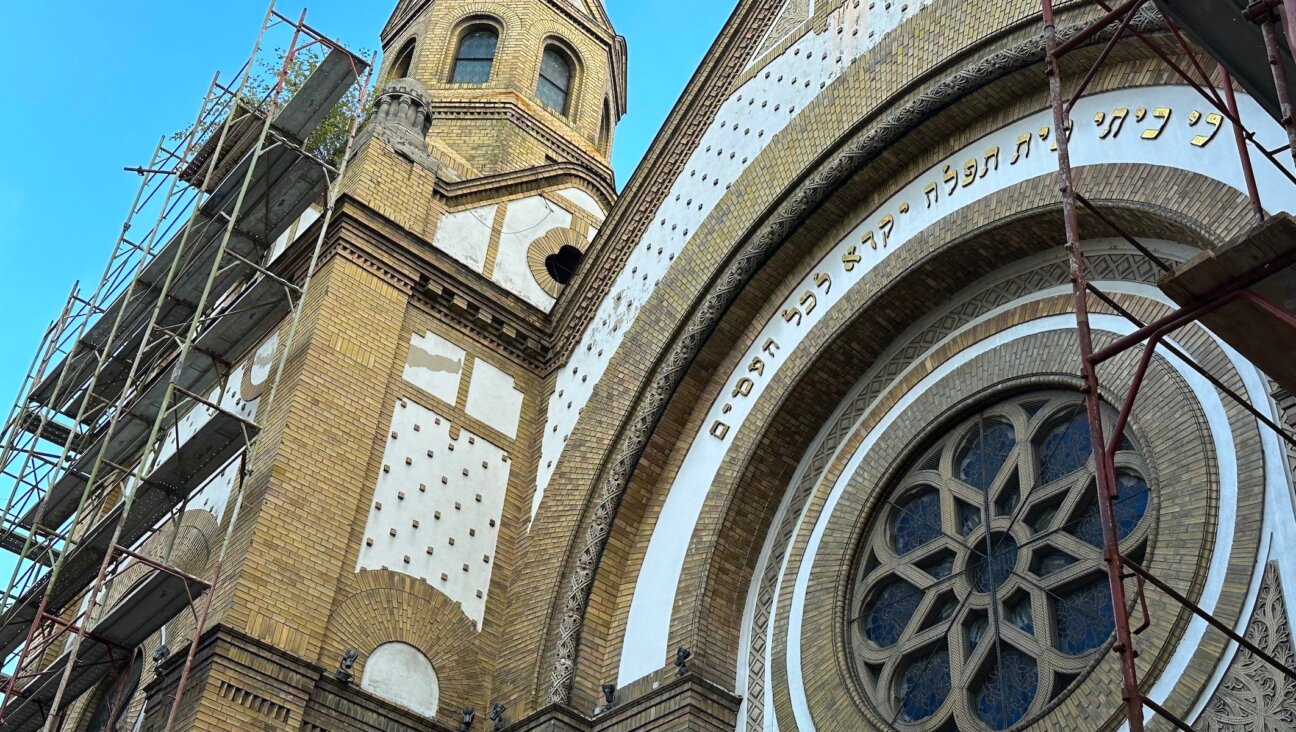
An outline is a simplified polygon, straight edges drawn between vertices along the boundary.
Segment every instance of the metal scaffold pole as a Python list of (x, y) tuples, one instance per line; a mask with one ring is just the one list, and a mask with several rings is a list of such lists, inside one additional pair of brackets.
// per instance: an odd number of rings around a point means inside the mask
[[(259, 427), (224, 406), (224, 390), (231, 368), (281, 326), (289, 333), (264, 393), (274, 395), (335, 205), (333, 186), (343, 173), (365, 106), (373, 59), (367, 63), (297, 19), (281, 16), (271, 2), (235, 85), (213, 78), (196, 119), (176, 151), (161, 140), (147, 166), (126, 169), (142, 176), (141, 184), (103, 277), (88, 301), (76, 289), (42, 342), (3, 433), (0, 467), (13, 484), (0, 529), (0, 548), (19, 555), (0, 612), (0, 652), (6, 667), (0, 725), (7, 729), (60, 729), (66, 707), (110, 671), (120, 676), (141, 643), (187, 607), (196, 625), (165, 728), (173, 728), (195, 649), (210, 617), (228, 547), (238, 521)], [(239, 466), (231, 511), (208, 584), (169, 565), (189, 496), (233, 461)], [(302, 145), (329, 110), (359, 82), (340, 169), (317, 158)], [(315, 202), (322, 200), (323, 218), (300, 286), (284, 266), (272, 272), (276, 238), (287, 235)], [(291, 31), (291, 39), (266, 97), (253, 93), (252, 79), (271, 29)], [(303, 50), (324, 48), (304, 80), (290, 78)], [(174, 529), (159, 560), (145, 544), (168, 524)], [(129, 567), (143, 568), (146, 577), (118, 593), (114, 583)], [(140, 214), (156, 209), (152, 227), (133, 241), (130, 232)], [(109, 708), (114, 720), (126, 703), (117, 689)], [(80, 610), (67, 610), (80, 597)]]
[(1076, 198), (1069, 154), (1068, 126), (1069, 118), (1061, 90), (1061, 74), (1056, 55), (1058, 44), (1052, 0), (1042, 0), (1043, 8), (1046, 71), (1053, 113), (1059, 173), (1058, 186), (1061, 197), (1078, 335), (1082, 365), (1083, 391), (1094, 453), (1098, 458), (1096, 478), (1108, 581), (1115, 613), (1116, 653), (1120, 656), (1123, 697), (1129, 729), (1133, 732), (1143, 731), (1142, 704), (1129, 619), (1124, 609), (1128, 607), (1122, 575), (1123, 570), (1112, 506), (1116, 498), (1114, 464), (1104, 458), (1107, 450), (1100, 448), (1105, 444), (1101, 418), (1101, 406), (1097, 372), (1090, 359), (1093, 347), (1088, 314), (1085, 265), (1080, 236)]
[[(1206, 378), (1221, 393), (1293, 447), (1296, 437), (1168, 340), (1169, 334), (1235, 302), (1248, 302), (1271, 318), (1296, 329), (1296, 318), (1250, 289), (1287, 267), (1296, 266), (1296, 253), (1278, 255), (1250, 273), (1231, 277), (1214, 289), (1153, 322), (1143, 322), (1088, 280), (1079, 214), (1080, 208), (1127, 241), (1171, 278), (1178, 272), (1077, 191), (1070, 151), (1071, 112), (1119, 41), (1126, 37), (1138, 40), (1176, 76), (1218, 110), (1233, 126), (1240, 167), (1253, 218), (1262, 225), (1267, 219), (1249, 153), (1253, 148), (1288, 180), (1296, 184), (1296, 176), (1243, 125), (1230, 74), (1220, 60), (1221, 90), (1217, 90), (1173, 18), (1160, 17), (1171, 42), (1160, 46), (1131, 22), (1148, 0), (1130, 0), (1114, 8), (1102, 0), (1094, 1), (1105, 13), (1072, 30), (1066, 40), (1061, 42), (1053, 0), (1041, 0), (1045, 70), (1057, 144), (1058, 191), (1069, 261), (1082, 386), (1096, 466), (1096, 487), (1108, 581), (1114, 610), (1115, 643), (1112, 651), (1119, 656), (1124, 720), (1130, 732), (1142, 732), (1146, 710), (1178, 729), (1192, 731), (1190, 723), (1145, 694), (1139, 672), (1134, 637), (1151, 623), (1145, 596), (1148, 585), (1287, 677), (1296, 680), (1296, 670), (1287, 667), (1140, 564), (1123, 555), (1114, 507), (1119, 499), (1115, 456), (1144, 378), (1158, 349), (1169, 351)], [(1296, 144), (1296, 127), (1272, 15), (1280, 0), (1260, 0), (1245, 12), (1248, 18), (1260, 25), (1281, 111), (1281, 123)], [(1102, 385), (1098, 367), (1108, 360), (1135, 349), (1142, 349), (1132, 380), (1126, 390), (1111, 434), (1106, 436), (1101, 419)], [(1096, 350), (1090, 321), (1090, 295), (1133, 326), (1134, 331)], [(1100, 38), (1104, 32), (1109, 34), (1106, 44), (1069, 97), (1063, 93), (1062, 57)], [(1131, 629), (1127, 580), (1135, 580), (1137, 602), (1147, 617), (1138, 630)], [(1178, 63), (1170, 53), (1178, 53), (1185, 61)], [(1178, 45), (1169, 53), (1164, 47)]]

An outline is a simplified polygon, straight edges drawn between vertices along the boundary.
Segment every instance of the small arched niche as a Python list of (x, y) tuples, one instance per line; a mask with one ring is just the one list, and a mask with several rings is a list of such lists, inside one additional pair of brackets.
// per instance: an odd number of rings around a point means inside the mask
[(408, 77), (412, 66), (416, 44), (416, 40), (411, 38), (401, 47), (394, 58), (392, 65), (388, 74), (388, 80), (394, 80)]
[(390, 642), (379, 646), (369, 656), (365, 663), (361, 684), (362, 688), (380, 697), (428, 717), (436, 717), (439, 699), (439, 682), (433, 666), (427, 657), (416, 647), (402, 642)]

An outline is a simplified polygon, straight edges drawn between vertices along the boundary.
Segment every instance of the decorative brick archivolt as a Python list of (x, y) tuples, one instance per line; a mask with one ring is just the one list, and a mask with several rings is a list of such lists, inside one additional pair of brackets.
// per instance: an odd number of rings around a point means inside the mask
[[(354, 649), (360, 655), (353, 672), (357, 679), (362, 678), (364, 662), (372, 651), (385, 643), (399, 641), (416, 647), (431, 661), (439, 681), (440, 719), (450, 725), (457, 721), (459, 708), (474, 705), (489, 681), (486, 670), (475, 659), (481, 639), (474, 622), (465, 616), (459, 606), (421, 580), (387, 570), (365, 570), (356, 575), (355, 590), (334, 609), (322, 652), (321, 665), (332, 668), (347, 649)], [(430, 618), (439, 620), (430, 624)]]
[[(1074, 362), (1075, 337), (1063, 329), (1022, 334), (989, 351), (976, 347), (991, 332), (1027, 331), (1043, 326), (1037, 320), (1051, 312), (1059, 322), (1069, 317), (1063, 297), (994, 317), (985, 327), (966, 331), (923, 362), (914, 378), (895, 385), (854, 430), (807, 507), (806, 522), (797, 532), (785, 572), (785, 588), (798, 588), (780, 599), (773, 654), (774, 705), (782, 725), (811, 716), (819, 729), (927, 729), (923, 724), (900, 725), (894, 711), (870, 703), (864, 684), (874, 682), (854, 673), (853, 644), (845, 638), (852, 624), (848, 600), (854, 568), (868, 565), (858, 552), (862, 536), (888, 496), (884, 486), (903, 475), (915, 447), (929, 444), (971, 409), (998, 402), (1023, 389), (1033, 393), (1052, 385), (1074, 388), (1075, 382), (1064, 375)], [(1201, 411), (1175, 370), (1159, 363), (1148, 391), (1149, 405), (1138, 416), (1134, 432), (1145, 446), (1153, 485), (1167, 477), (1167, 460), (1174, 460), (1174, 504), (1158, 496), (1161, 528), (1148, 551), (1153, 571), (1166, 573), (1175, 586), (1195, 596), (1200, 590), (1213, 539), (1216, 485), (1208, 459), (1212, 452)], [(1044, 728), (1105, 730), (1114, 706), (1107, 702), (1119, 696), (1111, 657), (1092, 653), (1085, 668), (1107, 664), (1109, 669), (1088, 677), (1079, 666), (1068, 671), (1076, 676), (1061, 683), (1058, 697), (1036, 701), (1048, 713)], [(1139, 638), (1142, 656), (1154, 677), (1182, 631), (1184, 615), (1150, 597), (1155, 609), (1153, 626)], [(960, 729), (980, 729), (978, 725), (956, 706)], [(826, 524), (818, 541), (809, 532), (816, 524)], [(961, 690), (974, 685), (970, 676), (955, 682)], [(788, 622), (791, 613), (802, 613), (798, 624)]]
[[(626, 485), (663, 410), (692, 360), (734, 298), (769, 255), (811, 213), (822, 200), (899, 138), (926, 119), (970, 92), (1038, 61), (1042, 52), (1041, 39), (1035, 35), (1019, 46), (986, 57), (952, 74), (923, 94), (855, 135), (803, 182), (756, 230), (726, 266), (707, 295), (701, 298), (659, 365), (605, 463), (568, 578), (568, 587), (560, 604), (549, 698), (563, 703), (569, 698), (584, 612), (599, 561)], [(1152, 31), (1156, 15), (1146, 12), (1135, 22), (1140, 29)], [(1075, 24), (1060, 33), (1064, 38), (1076, 31)]]
[[(894, 379), (951, 331), (1016, 298), (1047, 287), (1067, 287), (1068, 268), (1060, 254), (1016, 263), (961, 294), (962, 284), (983, 274), (986, 267), (1019, 259), (1048, 244), (1061, 226), (1052, 211), (1029, 213), (1052, 196), (1048, 179), (1018, 185), (964, 210), (912, 243), (897, 266), (872, 274), (844, 310), (808, 337), (804, 352), (793, 354), (769, 393), (753, 411), (721, 467), (701, 513), (725, 518), (706, 524), (718, 526), (694, 539), (673, 613), (671, 644), (688, 643), (718, 665), (717, 674), (733, 673), (740, 624), (733, 614), (742, 612), (742, 602), (723, 597), (731, 590), (734, 564), (750, 567), (766, 535), (766, 524), (786, 486), (789, 456), (806, 454), (809, 466), (791, 491), (792, 509), (769, 528), (776, 556), (785, 550), (801, 507), (848, 429)], [(1190, 238), (1206, 224), (1183, 219), (1173, 196), (1162, 198), (1167, 189), (1200, 189), (1203, 196), (1229, 202), (1220, 212), (1244, 209), (1240, 195), (1191, 174), (1134, 167), (1103, 190), (1103, 195), (1131, 208), (1107, 211), (1140, 236)], [(1139, 255), (1118, 250), (1093, 257), (1097, 278), (1139, 282), (1155, 282), (1156, 270)], [(857, 377), (848, 364), (868, 365), (875, 371), (843, 413), (832, 417), (826, 437), (812, 448), (809, 442)], [(734, 308), (745, 317), (761, 321), (789, 292), (751, 294), (765, 300), (746, 305), (747, 294)], [(761, 580), (756, 612), (769, 607), (778, 572)], [(764, 506), (769, 513), (753, 520), (750, 505)], [(916, 321), (923, 325), (916, 333), (901, 335), (900, 330)], [(983, 259), (982, 252), (993, 249), (997, 258)], [(1117, 170), (1089, 170), (1096, 177)], [(690, 383), (687, 390), (707, 389)]]
[[(686, 645), (697, 650), (699, 666), (712, 668), (718, 679), (734, 674), (744, 588), (735, 586), (735, 575), (748, 573), (764, 539), (769, 514), (777, 506), (787, 471), (857, 374), (859, 369), (891, 348), (893, 352), (855, 408), (861, 411), (890, 380), (949, 330), (1026, 292), (1067, 284), (1067, 265), (1057, 257), (979, 291), (962, 294), (949, 312), (932, 311), (971, 279), (1048, 245), (1058, 221), (1052, 213), (1035, 213), (1053, 195), (1047, 179), (1037, 179), (1009, 189), (965, 209), (908, 245), (896, 266), (870, 275), (841, 317), (815, 331), (804, 351), (792, 355), (769, 397), (753, 411), (717, 475), (701, 514), (709, 518), (691, 545), (674, 607), (670, 646)], [(1120, 200), (1122, 208), (1108, 211), (1141, 236), (1199, 239), (1196, 232), (1211, 227), (1166, 207), (1178, 204), (1164, 191), (1202, 188), (1228, 211), (1245, 206), (1237, 194), (1190, 173), (1133, 167), (1102, 195)], [(697, 399), (673, 405), (672, 430), (654, 438), (653, 455), (675, 453), (661, 468), (661, 479), (636, 477), (632, 507), (649, 503), (648, 514), (618, 525), (617, 545), (635, 545), (624, 571), (600, 581), (614, 585), (601, 593), (632, 593), (639, 561), (662, 497), (644, 497), (669, 481), (685, 451), (670, 443), (687, 445), (700, 430)], [(731, 322), (763, 322), (786, 298), (795, 279), (791, 275), (772, 292), (764, 275), (732, 308)], [(1156, 277), (1153, 267), (1136, 254), (1114, 253), (1097, 258), (1094, 265), (1104, 278), (1150, 282)], [(689, 394), (715, 394), (714, 372), (726, 373), (742, 350), (731, 346), (731, 356), (702, 355), (683, 391)], [(815, 470), (803, 478), (800, 501), (841, 437), (832, 437), (814, 458)], [(892, 342), (914, 320), (934, 323), (911, 341)], [(611, 656), (617, 658), (626, 604), (613, 617)], [(846, 415), (834, 422), (830, 435), (838, 435), (859, 416)], [(775, 527), (776, 543), (787, 542), (790, 527)], [(772, 584), (764, 585), (762, 607), (767, 607)], [(793, 273), (805, 265), (794, 262), (781, 264)], [(768, 410), (794, 404), (776, 416)], [(609, 678), (616, 674), (615, 664), (602, 673)], [(1118, 170), (1091, 169), (1094, 176)], [(985, 259), (981, 253), (993, 249), (997, 256)], [(1134, 212), (1155, 212), (1153, 219)]]

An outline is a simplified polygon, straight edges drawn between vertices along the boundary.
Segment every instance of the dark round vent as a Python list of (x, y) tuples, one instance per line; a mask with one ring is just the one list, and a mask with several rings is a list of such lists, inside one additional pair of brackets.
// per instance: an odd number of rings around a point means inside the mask
[(582, 261), (584, 255), (580, 250), (571, 245), (564, 245), (555, 253), (548, 256), (545, 260), (545, 268), (550, 277), (561, 285), (565, 285), (571, 280)]

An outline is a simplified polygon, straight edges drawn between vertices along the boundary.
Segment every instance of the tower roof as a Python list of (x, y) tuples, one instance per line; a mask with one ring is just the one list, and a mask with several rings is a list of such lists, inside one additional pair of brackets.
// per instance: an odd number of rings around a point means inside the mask
[[(431, 0), (399, 0), (380, 36), (384, 42), (404, 28), (408, 21), (416, 16), (433, 1)], [(609, 30), (614, 30), (604, 4), (604, 0), (549, 0), (547, 1), (573, 9), (589, 17), (597, 24)]]
[(589, 16), (599, 23), (610, 29), (612, 26), (610, 19), (607, 15), (603, 0), (558, 0), (573, 7)]

